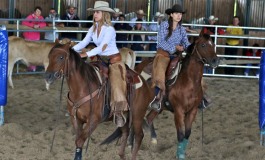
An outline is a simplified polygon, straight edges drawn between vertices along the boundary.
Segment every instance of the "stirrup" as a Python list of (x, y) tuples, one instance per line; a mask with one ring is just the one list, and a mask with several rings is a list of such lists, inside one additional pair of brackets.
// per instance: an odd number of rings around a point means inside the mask
[(158, 99), (157, 99), (156, 95), (153, 100), (149, 103), (149, 108), (153, 109), (158, 112), (161, 110), (161, 101)]
[(117, 124), (117, 127), (123, 127), (126, 123), (126, 118), (122, 111), (120, 112), (122, 113), (114, 113), (113, 116), (113, 122), (116, 126)]

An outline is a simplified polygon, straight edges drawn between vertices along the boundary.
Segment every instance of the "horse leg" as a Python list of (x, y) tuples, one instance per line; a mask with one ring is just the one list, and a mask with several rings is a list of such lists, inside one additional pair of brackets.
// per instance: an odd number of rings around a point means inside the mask
[[(45, 71), (46, 71), (49, 64), (49, 63), (44, 62), (44, 67)], [(45, 80), (45, 84), (47, 85), (45, 85), (47, 90), (49, 90), (49, 88), (50, 84), (46, 82), (48, 81)]]
[(190, 112), (186, 114), (185, 119), (185, 137), (183, 141), (184, 145), (184, 151), (185, 151), (188, 144), (188, 142), (189, 136), (190, 138), (192, 124), (196, 116), (198, 108), (197, 107), (193, 107), (193, 108)]
[(132, 149), (134, 141), (134, 134), (135, 136), (133, 128), (131, 128), (129, 133), (128, 142), (128, 147)]
[[(77, 146), (77, 141), (80, 136), (81, 132), (82, 132), (82, 128), (83, 124), (77, 119), (74, 119), (71, 115), (71, 121), (73, 125), (75, 131), (76, 137), (76, 142), (75, 140), (76, 146)], [(74, 160), (81, 160), (82, 158), (82, 146), (81, 148), (79, 147), (76, 147), (75, 156)]]
[(151, 143), (153, 144), (157, 144), (157, 134), (156, 134), (153, 122), (150, 124), (149, 125), (146, 119), (143, 121), (143, 126), (144, 130), (148, 130), (150, 132), (151, 136)]
[(75, 159), (73, 160), (81, 160), (82, 158), (82, 148), (87, 138), (91, 136), (92, 133), (96, 128), (98, 124), (99, 123), (93, 122), (95, 123), (91, 123), (94, 125), (90, 125), (90, 124), (88, 121), (83, 129), (81, 127), (80, 131), (81, 131), (76, 140), (76, 148)]
[(129, 135), (129, 125), (128, 120), (125, 125), (122, 127), (121, 128), (122, 133), (121, 140), (121, 144), (120, 149), (118, 154), (122, 160), (125, 160), (126, 159), (125, 154), (125, 149), (127, 144), (127, 140)]
[(176, 110), (175, 110), (174, 114), (175, 124), (177, 131), (177, 140), (178, 138), (177, 152), (176, 156), (178, 159), (179, 160), (184, 160), (185, 158), (185, 144), (186, 142), (184, 141), (185, 135), (185, 127), (184, 129), (185, 125), (184, 120), (185, 115), (183, 111), (178, 109)]
[(153, 120), (164, 110), (162, 109), (158, 112), (154, 110), (152, 110), (147, 114), (146, 118), (147, 122), (149, 125), (153, 123)]
[(136, 157), (141, 145), (143, 137), (144, 137), (143, 128), (142, 129), (143, 122), (143, 118), (140, 118), (140, 115), (139, 117), (135, 117), (134, 119), (138, 118), (138, 120), (134, 120), (133, 123), (133, 128), (135, 136), (135, 140), (132, 151), (132, 160), (136, 160)]
[(15, 64), (13, 62), (9, 62), (8, 67), (8, 79), (9, 85), (13, 90), (14, 86), (12, 80), (12, 76), (13, 68)]

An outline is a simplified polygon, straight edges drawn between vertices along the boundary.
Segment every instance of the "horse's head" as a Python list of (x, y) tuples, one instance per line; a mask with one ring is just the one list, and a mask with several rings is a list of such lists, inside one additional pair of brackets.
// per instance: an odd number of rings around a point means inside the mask
[(197, 54), (198, 57), (201, 62), (205, 64), (209, 64), (211, 67), (215, 68), (219, 65), (219, 61), (220, 61), (215, 51), (215, 45), (212, 40), (209, 34), (202, 34), (202, 32), (201, 32), (199, 37), (195, 42), (194, 51), (193, 49), (193, 54)]
[(71, 48), (70, 42), (65, 44), (61, 44), (57, 41), (56, 40), (55, 46), (51, 49), (49, 54), (48, 56), (49, 60), (49, 64), (45, 73), (45, 79), (49, 84), (53, 83), (56, 79), (60, 78), (68, 72), (67, 70), (68, 64), (69, 66), (68, 62), (70, 51), (69, 52), (70, 46)]

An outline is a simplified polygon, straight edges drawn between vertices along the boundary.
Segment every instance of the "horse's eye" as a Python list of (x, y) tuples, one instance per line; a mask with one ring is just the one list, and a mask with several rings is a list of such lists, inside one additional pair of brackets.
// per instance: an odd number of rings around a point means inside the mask
[(64, 56), (62, 56), (61, 55), (60, 60), (64, 59)]
[(205, 47), (207, 45), (204, 43), (200, 46)]

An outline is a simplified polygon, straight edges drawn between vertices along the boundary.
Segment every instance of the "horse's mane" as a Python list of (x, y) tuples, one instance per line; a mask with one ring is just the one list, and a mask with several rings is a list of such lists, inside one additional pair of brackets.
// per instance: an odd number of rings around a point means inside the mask
[[(87, 63), (80, 57), (79, 53), (78, 53), (71, 48), (69, 48), (69, 60), (73, 60), (75, 63), (75, 69), (80, 72), (80, 74), (84, 79), (85, 82), (90, 83), (95, 83), (97, 82), (100, 86), (98, 78), (93, 66), (88, 63)], [(57, 44), (52, 48), (59, 48), (63, 46), (62, 44)]]

